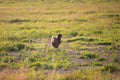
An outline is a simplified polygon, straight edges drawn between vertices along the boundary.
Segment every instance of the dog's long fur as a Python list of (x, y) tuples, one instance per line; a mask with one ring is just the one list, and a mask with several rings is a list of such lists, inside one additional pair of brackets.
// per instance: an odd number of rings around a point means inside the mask
[(51, 44), (54, 48), (58, 48), (61, 42), (62, 34), (58, 34), (56, 37), (52, 36), (51, 40)]

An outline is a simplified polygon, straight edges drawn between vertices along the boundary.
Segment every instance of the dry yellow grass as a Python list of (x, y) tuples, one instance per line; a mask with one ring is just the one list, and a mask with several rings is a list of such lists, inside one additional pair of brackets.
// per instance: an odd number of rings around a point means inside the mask
[(6, 68), (4, 69), (0, 72), (0, 80), (26, 80), (26, 70), (22, 69), (16, 70), (11, 70)]

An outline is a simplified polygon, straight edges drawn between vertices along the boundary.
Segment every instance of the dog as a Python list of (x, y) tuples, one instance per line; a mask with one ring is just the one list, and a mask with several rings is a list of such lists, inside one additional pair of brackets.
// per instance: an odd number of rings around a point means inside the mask
[(51, 40), (51, 44), (54, 48), (58, 48), (61, 42), (62, 34), (58, 34), (55, 38), (55, 36), (52, 36)]

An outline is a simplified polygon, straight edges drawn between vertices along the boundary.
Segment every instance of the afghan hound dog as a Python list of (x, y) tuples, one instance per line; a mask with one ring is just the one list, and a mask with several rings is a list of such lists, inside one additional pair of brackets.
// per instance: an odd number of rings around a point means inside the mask
[(58, 48), (61, 42), (62, 34), (58, 34), (57, 36), (52, 36), (51, 40), (51, 44), (54, 48)]

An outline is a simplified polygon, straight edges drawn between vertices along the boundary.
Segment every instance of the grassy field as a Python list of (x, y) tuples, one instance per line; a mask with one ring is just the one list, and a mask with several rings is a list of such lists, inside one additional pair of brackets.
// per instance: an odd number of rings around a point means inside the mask
[[(120, 0), (0, 0), (0, 80), (120, 80), (120, 23)], [(55, 36), (60, 33), (63, 35), (62, 42), (58, 49), (53, 49), (50, 44), (50, 39), (53, 34)]]

